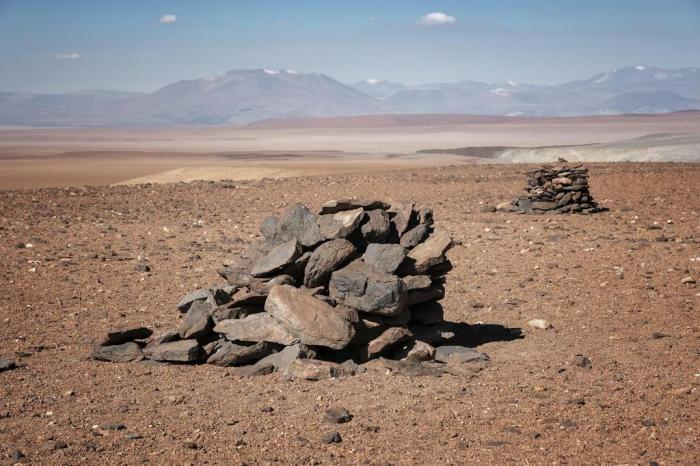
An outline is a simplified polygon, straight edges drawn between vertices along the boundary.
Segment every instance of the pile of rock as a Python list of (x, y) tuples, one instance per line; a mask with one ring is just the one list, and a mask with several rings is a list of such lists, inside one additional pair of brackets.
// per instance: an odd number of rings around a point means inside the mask
[(408, 203), (391, 203), (347, 199), (325, 203), (317, 216), (300, 202), (278, 217), (265, 218), (260, 229), (262, 239), (254, 241), (240, 257), (227, 263), (218, 271), (228, 284), (198, 290), (184, 297), (177, 307), (184, 316), (178, 329), (148, 341), (152, 333), (145, 328), (110, 333), (94, 350), (92, 358), (119, 362), (145, 359), (168, 363), (206, 363), (222, 366), (239, 366), (241, 374), (262, 374), (285, 368), (290, 376), (310, 379), (354, 373), (362, 363), (381, 356), (410, 361), (423, 361), (437, 359), (443, 362), (485, 360), (486, 356), (467, 348), (444, 347), (437, 351), (432, 345), (450, 337), (439, 302), (445, 295), (445, 276), (452, 266), (445, 253), (454, 245), (449, 235), (433, 230), (433, 210)]
[(525, 189), (528, 193), (502, 207), (507, 210), (530, 214), (551, 213), (558, 214), (571, 213), (590, 214), (607, 210), (599, 207), (590, 194), (588, 182), (588, 169), (581, 166), (568, 167), (543, 165), (536, 170), (527, 173), (528, 177), (528, 185)]

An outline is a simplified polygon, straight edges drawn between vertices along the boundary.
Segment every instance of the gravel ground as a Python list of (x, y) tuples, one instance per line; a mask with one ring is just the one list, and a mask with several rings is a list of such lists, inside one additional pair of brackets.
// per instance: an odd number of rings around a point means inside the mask
[[(698, 464), (700, 460), (700, 351), (699, 286), (681, 281), (688, 276), (700, 281), (700, 164), (591, 164), (591, 194), (611, 211), (591, 216), (535, 216), (480, 212), (481, 203), (494, 205), (521, 193), (528, 165), (465, 166), (393, 172), (385, 175), (340, 175), (256, 181), (0, 191), (0, 291), (0, 355), (27, 366), (0, 373), (0, 464), (26, 461), (36, 464), (494, 464), (513, 463)], [(473, 345), (492, 356), (490, 365), (468, 376), (414, 377), (378, 372), (319, 382), (285, 381), (281, 375), (241, 378), (220, 367), (99, 363), (88, 358), (92, 343), (112, 327), (146, 324), (158, 332), (175, 327), (181, 317), (174, 306), (185, 292), (219, 281), (214, 269), (225, 259), (241, 251), (256, 234), (261, 219), (299, 200), (316, 209), (326, 200), (348, 196), (406, 199), (435, 207), (436, 224), (462, 242), (448, 254), (456, 267), (447, 277), (446, 319), (477, 325)], [(323, 419), (326, 409), (345, 408), (354, 416), (348, 423), (332, 425)], [(543, 331), (528, 326), (531, 319), (545, 319), (552, 327)], [(590, 369), (575, 364), (579, 354), (591, 359)], [(139, 258), (148, 262), (151, 272), (135, 271)], [(322, 442), (333, 431), (340, 433), (341, 443)], [(523, 338), (506, 338), (511, 329), (523, 329)]]

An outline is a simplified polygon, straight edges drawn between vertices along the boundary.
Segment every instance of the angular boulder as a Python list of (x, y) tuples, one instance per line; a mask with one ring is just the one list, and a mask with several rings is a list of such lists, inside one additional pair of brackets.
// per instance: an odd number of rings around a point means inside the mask
[(235, 319), (223, 320), (216, 324), (213, 331), (224, 335), (228, 340), (235, 341), (258, 342), (264, 341), (286, 345), (290, 345), (294, 343), (296, 338), (268, 313), (263, 312), (250, 315), (241, 319)]
[(448, 346), (441, 346), (436, 349), (435, 360), (450, 365), (456, 365), (470, 363), (488, 362), (490, 359), (487, 354), (479, 352), (472, 348), (462, 346), (450, 345)]
[(353, 258), (357, 251), (354, 245), (345, 239), (339, 238), (320, 245), (311, 255), (305, 268), (304, 277), (304, 285), (308, 288), (312, 288), (320, 286), (326, 286), (332, 272), (336, 270), (344, 265)]
[(329, 285), (330, 296), (338, 302), (352, 308), (369, 313), (391, 316), (401, 314), (406, 308), (407, 293), (403, 282), (396, 276), (383, 272), (360, 260), (355, 260), (343, 268), (333, 272)]
[[(304, 247), (309, 248), (317, 244), (323, 239), (317, 221), (317, 216), (310, 211), (304, 204), (297, 203), (285, 212), (279, 219), (276, 225), (276, 231), (271, 235), (274, 240), (281, 242), (287, 242), (294, 239)], [(266, 230), (271, 229), (271, 225), (267, 225)]]
[(433, 267), (445, 262), (446, 260), (445, 254), (453, 245), (452, 239), (446, 234), (435, 232), (425, 242), (418, 245), (411, 250), (398, 270), (401, 275), (410, 275), (423, 274), (427, 272)]
[(425, 240), (429, 236), (431, 229), (430, 224), (422, 223), (412, 228), (401, 235), (399, 244), (405, 248), (410, 249), (416, 246)]
[(394, 214), (391, 220), (392, 227), (399, 239), (407, 230), (417, 224), (418, 220), (417, 212), (414, 209), (414, 203), (399, 203), (393, 203), (389, 211)]
[(365, 220), (361, 225), (360, 230), (364, 240), (368, 243), (384, 243), (387, 239), (391, 230), (391, 226), (389, 216), (384, 210), (371, 210), (366, 212)]
[(361, 207), (353, 210), (341, 211), (334, 214), (322, 215), (318, 216), (318, 224), (320, 228), (321, 235), (326, 239), (344, 238), (349, 236), (357, 229), (364, 218), (365, 212)]
[(148, 359), (164, 362), (191, 363), (197, 362), (203, 357), (203, 351), (196, 340), (189, 339), (159, 344), (159, 345), (148, 346), (144, 348), (143, 353)]
[(265, 304), (265, 310), (301, 343), (309, 345), (322, 346), (334, 349), (342, 349), (350, 342), (355, 332), (354, 327), (328, 304), (298, 289), (288, 285), (281, 285), (272, 288)]
[(368, 245), (365, 252), (362, 257), (364, 262), (373, 266), (377, 269), (388, 274), (392, 274), (396, 271), (407, 255), (407, 250), (403, 247), (397, 244), (385, 244), (373, 243)]
[(210, 334), (213, 324), (210, 314), (211, 310), (210, 306), (204, 302), (200, 301), (196, 301), (191, 305), (186, 314), (178, 329), (180, 337), (184, 339), (192, 339), (205, 338)]
[(261, 277), (274, 274), (279, 271), (284, 267), (292, 263), (302, 255), (302, 251), (301, 244), (295, 239), (291, 240), (274, 247), (267, 254), (256, 261), (250, 274), (254, 277)]

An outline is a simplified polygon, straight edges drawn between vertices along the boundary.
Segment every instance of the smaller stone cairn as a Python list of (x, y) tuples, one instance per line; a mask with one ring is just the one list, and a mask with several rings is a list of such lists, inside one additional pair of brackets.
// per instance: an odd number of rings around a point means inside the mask
[(443, 310), (439, 302), (445, 295), (445, 276), (453, 268), (445, 253), (454, 245), (451, 237), (433, 228), (433, 211), (429, 208), (418, 208), (412, 203), (391, 203), (345, 199), (326, 202), (317, 215), (298, 202), (280, 216), (265, 218), (260, 227), (262, 238), (252, 242), (242, 256), (226, 263), (217, 273), (228, 283), (194, 291), (183, 298), (177, 306), (183, 317), (177, 329), (152, 338), (150, 329), (142, 328), (111, 332), (94, 347), (93, 359), (117, 362), (147, 360), (165, 363), (210, 364), (236, 368), (241, 375), (259, 375), (283, 369), (288, 377), (312, 380), (356, 373), (364, 368), (359, 365), (383, 356), (415, 367), (429, 360), (428, 374), (441, 373), (440, 368), (470, 362), (486, 362), (489, 356), (461, 346), (433, 347), (451, 337), (449, 323), (443, 321)]
[(608, 210), (598, 206), (590, 194), (588, 182), (588, 169), (579, 165), (572, 167), (543, 165), (536, 170), (527, 173), (528, 177), (528, 185), (525, 189), (528, 194), (520, 197), (503, 206), (502, 209), (527, 214), (541, 214), (545, 213), (556, 214), (576, 213), (583, 214), (591, 214)]

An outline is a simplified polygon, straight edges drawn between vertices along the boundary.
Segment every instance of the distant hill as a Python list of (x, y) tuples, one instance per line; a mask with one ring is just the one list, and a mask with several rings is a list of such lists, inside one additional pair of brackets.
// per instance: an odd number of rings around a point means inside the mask
[(371, 79), (347, 85), (320, 73), (302, 73), (291, 70), (233, 70), (219, 76), (175, 82), (152, 93), (138, 93), (98, 90), (58, 94), (0, 93), (0, 125), (53, 126), (162, 126), (195, 125), (243, 125), (265, 120), (268, 127), (273, 124), (268, 120), (375, 115), (383, 122), (392, 114), (415, 114), (414, 121), (425, 121), (427, 114), (434, 122), (436, 114), (510, 116), (570, 116), (633, 113), (663, 113), (700, 108), (700, 70), (693, 68), (673, 70), (640, 65), (600, 73), (588, 79), (553, 85), (540, 85), (512, 82), (488, 83), (469, 81), (411, 86), (388, 81)]

